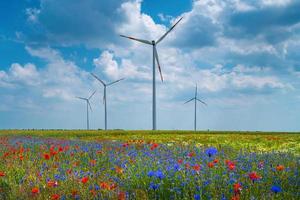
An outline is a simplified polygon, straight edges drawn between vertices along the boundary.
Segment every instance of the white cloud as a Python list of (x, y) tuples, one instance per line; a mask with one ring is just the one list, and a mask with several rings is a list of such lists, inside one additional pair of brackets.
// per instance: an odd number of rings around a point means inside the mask
[(36, 69), (35, 65), (30, 63), (26, 64), (23, 66), (17, 63), (13, 63), (9, 71), (10, 73), (10, 75), (13, 81), (19, 81), (22, 83), (24, 83), (33, 86), (38, 85), (40, 81), (39, 78), (39, 73)]
[(27, 16), (27, 20), (30, 22), (34, 23), (38, 22), (38, 18), (41, 11), (39, 10), (41, 9), (33, 8), (27, 8), (25, 12)]
[(94, 58), (93, 62), (96, 67), (96, 69), (95, 70), (100, 72), (104, 71), (105, 75), (109, 77), (111, 79), (116, 79), (126, 77), (124, 78), (131, 79), (149, 79), (148, 76), (149, 78), (148, 74), (151, 73), (145, 69), (141, 68), (143, 67), (138, 67), (132, 63), (132, 61), (128, 59), (122, 59), (120, 65), (118, 63), (115, 59), (114, 61), (113, 53), (112, 53), (108, 51), (103, 51), (99, 58)]

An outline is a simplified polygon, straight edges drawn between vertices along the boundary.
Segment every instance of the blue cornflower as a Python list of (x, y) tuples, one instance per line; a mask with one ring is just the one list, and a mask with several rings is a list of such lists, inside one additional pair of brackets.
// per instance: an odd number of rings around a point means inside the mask
[(271, 187), (271, 191), (275, 193), (278, 193), (282, 191), (281, 187), (279, 186), (274, 185)]
[(194, 200), (200, 200), (201, 198), (199, 194), (195, 194), (194, 196)]
[(155, 172), (153, 171), (149, 171), (148, 174), (149, 177), (155, 176)]
[(164, 177), (164, 175), (162, 171), (158, 170), (156, 172), (156, 177), (160, 179), (163, 179)]
[(215, 153), (216, 155), (218, 151), (217, 150), (215, 147), (209, 147), (209, 148), (205, 150), (205, 154), (209, 156), (210, 157), (215, 155)]
[(152, 181), (150, 184), (150, 189), (151, 189), (155, 190), (159, 188), (159, 184), (154, 184)]

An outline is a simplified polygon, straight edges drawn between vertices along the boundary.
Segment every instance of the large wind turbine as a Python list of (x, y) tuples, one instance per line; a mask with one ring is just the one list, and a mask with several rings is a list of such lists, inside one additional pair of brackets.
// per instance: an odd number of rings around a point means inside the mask
[(151, 41), (140, 39), (135, 38), (123, 35), (121, 35), (119, 36), (123, 37), (140, 42), (145, 44), (152, 45), (153, 49), (153, 90), (152, 109), (152, 120), (153, 130), (156, 130), (156, 87), (155, 64), (155, 60), (156, 60), (161, 79), (163, 82), (163, 78), (159, 61), (158, 53), (157, 52), (156, 45), (164, 39), (174, 28), (182, 19), (181, 17), (169, 30), (156, 41), (154, 40)]
[(114, 84), (122, 80), (124, 80), (124, 78), (117, 80), (107, 84), (95, 75), (96, 74), (91, 73), (91, 75), (101, 83), (104, 87), (104, 93), (103, 100), (105, 108), (105, 130), (107, 130), (107, 109), (106, 94), (106, 90), (107, 86), (113, 85)]
[(207, 106), (207, 104), (203, 101), (199, 99), (198, 100), (197, 93), (197, 84), (196, 86), (195, 93), (195, 97), (194, 97), (191, 99), (185, 102), (184, 104), (188, 103), (194, 100), (194, 110), (195, 108), (194, 113), (194, 129), (196, 132), (197, 126), (196, 124), (197, 120), (197, 101), (198, 101)]
[(90, 100), (96, 92), (95, 90), (92, 94), (92, 95), (89, 96), (89, 98), (77, 97), (76, 98), (86, 101), (87, 105), (87, 130), (89, 130), (89, 107), (92, 112), (92, 108), (89, 101), (90, 101)]

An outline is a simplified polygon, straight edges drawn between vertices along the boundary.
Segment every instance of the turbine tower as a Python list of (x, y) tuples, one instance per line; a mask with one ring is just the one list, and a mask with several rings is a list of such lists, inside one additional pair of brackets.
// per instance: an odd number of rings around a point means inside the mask
[(76, 98), (86, 101), (87, 105), (87, 109), (86, 107), (87, 111), (87, 130), (89, 130), (89, 107), (92, 112), (92, 108), (89, 101), (90, 101), (90, 100), (96, 92), (95, 90), (89, 98), (77, 97)]
[(155, 66), (155, 60), (156, 60), (158, 67), (159, 72), (160, 74), (161, 80), (163, 83), (163, 78), (159, 61), (159, 59), (156, 47), (158, 43), (162, 41), (174, 28), (182, 19), (181, 17), (169, 30), (156, 41), (154, 40), (150, 41), (142, 39), (139, 39), (123, 35), (119, 35), (122, 37), (123, 37), (140, 42), (145, 44), (152, 45), (153, 51), (153, 75), (153, 85), (152, 108), (152, 129), (155, 130), (156, 130), (156, 85)]
[(107, 84), (94, 74), (92, 72), (91, 75), (101, 83), (104, 87), (104, 92), (103, 101), (105, 109), (105, 130), (107, 130), (107, 107), (106, 96), (106, 92), (107, 86), (110, 86), (120, 81), (124, 80), (124, 78), (117, 80)]
[(184, 104), (188, 103), (194, 100), (194, 131), (196, 131), (197, 127), (197, 123), (196, 125), (197, 119), (197, 101), (198, 101), (207, 106), (207, 104), (201, 100), (199, 98), (198, 100), (197, 93), (197, 85), (196, 83), (195, 96), (193, 98), (185, 102)]

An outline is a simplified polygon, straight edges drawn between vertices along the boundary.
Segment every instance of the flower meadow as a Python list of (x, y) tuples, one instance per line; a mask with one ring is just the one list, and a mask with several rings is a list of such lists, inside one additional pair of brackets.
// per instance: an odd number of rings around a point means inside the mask
[(163, 142), (140, 140), (100, 140), (86, 141), (78, 139), (19, 136), (0, 136), (0, 199), (49, 199), (53, 200), (74, 199), (114, 199), (118, 200), (133, 199), (218, 199), (222, 200), (257, 199), (300, 199), (299, 154), (276, 151), (253, 152), (246, 148), (236, 149), (229, 145), (188, 144), (177, 142)]

